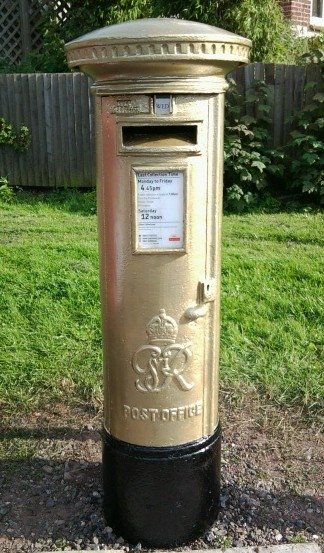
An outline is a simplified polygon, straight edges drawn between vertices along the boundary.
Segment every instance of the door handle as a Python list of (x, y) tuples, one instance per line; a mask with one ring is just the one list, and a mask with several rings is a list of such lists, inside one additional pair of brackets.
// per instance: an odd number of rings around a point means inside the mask
[(216, 282), (215, 278), (210, 278), (199, 281), (198, 286), (198, 304), (187, 308), (184, 314), (185, 317), (190, 320), (193, 321), (201, 317), (207, 316), (208, 308), (206, 304), (215, 300)]
[(197, 305), (187, 308), (184, 314), (185, 317), (190, 320), (193, 321), (201, 317), (204, 317), (207, 313), (208, 309), (206, 305), (202, 304), (198, 305)]

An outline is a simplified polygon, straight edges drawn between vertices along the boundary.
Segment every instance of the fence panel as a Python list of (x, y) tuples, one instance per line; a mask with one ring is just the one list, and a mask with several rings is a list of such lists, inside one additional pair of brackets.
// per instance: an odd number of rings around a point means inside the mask
[[(7, 176), (11, 184), (24, 187), (89, 187), (95, 184), (94, 127), (93, 101), (89, 89), (90, 80), (82, 73), (52, 74), (21, 74), (0, 75), (0, 115), (16, 126), (24, 124), (31, 130), (31, 145), (27, 152), (17, 153), (5, 146), (0, 147), (0, 176)], [(313, 81), (318, 88), (321, 79), (319, 68), (255, 63), (234, 71), (230, 75), (237, 83), (239, 91), (245, 95), (249, 92), (255, 79), (265, 81), (268, 88), (270, 107), (270, 117), (272, 122), (270, 140), (276, 145), (284, 143), (287, 139), (290, 128), (287, 118), (295, 109), (300, 108), (310, 99), (312, 91), (303, 92), (304, 85)]]
[(237, 82), (239, 92), (245, 95), (249, 92), (254, 80), (265, 81), (268, 91), (268, 99), (270, 104), (271, 132), (270, 140), (274, 146), (285, 144), (292, 126), (287, 119), (292, 115), (294, 111), (301, 108), (305, 103), (309, 101), (312, 95), (312, 90), (305, 92), (303, 91), (305, 84), (311, 82), (315, 83), (315, 88), (319, 87), (321, 78), (319, 66), (296, 66), (280, 64), (268, 64), (254, 63), (246, 67), (240, 68), (232, 72), (229, 76)]
[(89, 80), (83, 75), (76, 73), (58, 74), (0, 75), (0, 116), (11, 122), (14, 126), (25, 125), (30, 129), (31, 143), (27, 152), (18, 153), (6, 146), (0, 147), (0, 175), (8, 177), (11, 184), (24, 187), (66, 187), (70, 186), (87, 187), (94, 185), (93, 124), (92, 126), (91, 99), (89, 92)]

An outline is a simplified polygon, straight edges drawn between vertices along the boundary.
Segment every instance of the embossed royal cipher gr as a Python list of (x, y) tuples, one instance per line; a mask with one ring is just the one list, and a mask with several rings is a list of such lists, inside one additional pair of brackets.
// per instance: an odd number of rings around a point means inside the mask
[(237, 66), (248, 61), (249, 40), (214, 27), (182, 20), (161, 18), (137, 20), (97, 30), (68, 44), (66, 48), (69, 67), (79, 67), (94, 79), (92, 87), (95, 106), (98, 202), (105, 389), (104, 422), (104, 508), (108, 524), (132, 542), (155, 547), (169, 547), (193, 538), (211, 524), (218, 512), (219, 496), (220, 434), (218, 410), (218, 386), (221, 216), (222, 208), (223, 136), (225, 75)]

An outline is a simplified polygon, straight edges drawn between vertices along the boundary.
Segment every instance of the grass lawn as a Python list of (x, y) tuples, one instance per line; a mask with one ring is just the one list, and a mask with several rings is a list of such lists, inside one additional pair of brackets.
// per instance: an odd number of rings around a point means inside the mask
[[(98, 277), (97, 235), (94, 193), (61, 193), (41, 194), (20, 194), (14, 204), (0, 203), (0, 404), (5, 411), (36, 407), (42, 403), (72, 400), (93, 401), (101, 398), (101, 334)], [(295, 213), (225, 215), (223, 229), (222, 316), (221, 375), (222, 386), (231, 388), (237, 395), (252, 387), (259, 393), (285, 405), (301, 405), (311, 409), (318, 409), (323, 399), (323, 335), (324, 307), (323, 214), (306, 212)]]

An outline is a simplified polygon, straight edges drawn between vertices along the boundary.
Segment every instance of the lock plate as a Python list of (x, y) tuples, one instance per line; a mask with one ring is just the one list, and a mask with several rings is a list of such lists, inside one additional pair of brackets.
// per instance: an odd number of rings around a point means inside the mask
[(214, 278), (208, 278), (210, 279), (205, 279), (199, 282), (200, 299), (200, 303), (206, 303), (211, 302), (215, 300), (216, 290), (216, 279)]

